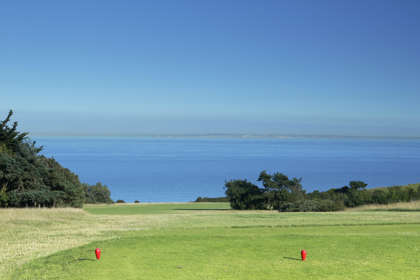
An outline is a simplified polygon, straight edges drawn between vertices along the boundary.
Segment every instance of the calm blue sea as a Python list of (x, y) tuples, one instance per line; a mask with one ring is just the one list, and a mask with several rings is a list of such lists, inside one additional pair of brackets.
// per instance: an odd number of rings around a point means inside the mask
[(79, 175), (81, 181), (93, 184), (99, 181), (109, 186), (113, 199), (122, 199), (128, 201), (139, 200), (143, 202), (193, 201), (199, 196), (215, 197), (224, 195), (224, 181), (232, 179), (247, 179), (255, 183), (260, 171), (265, 170), (272, 172), (279, 171), (291, 177), (303, 177), (303, 186), (307, 191), (328, 189), (345, 185), (351, 180), (363, 180), (371, 187), (397, 185), (420, 182), (420, 140), (370, 139), (226, 139), (127, 138), (57, 138), (36, 138), (38, 144), (44, 146), (44, 155), (53, 157), (63, 165)]

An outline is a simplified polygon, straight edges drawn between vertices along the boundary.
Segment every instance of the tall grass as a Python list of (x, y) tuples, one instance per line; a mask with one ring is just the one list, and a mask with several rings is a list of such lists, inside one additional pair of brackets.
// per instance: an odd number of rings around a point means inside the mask
[(351, 208), (347, 209), (347, 211), (372, 211), (376, 210), (391, 211), (420, 211), (420, 201), (414, 201), (410, 202), (401, 202), (389, 204), (376, 204), (364, 205), (359, 207)]

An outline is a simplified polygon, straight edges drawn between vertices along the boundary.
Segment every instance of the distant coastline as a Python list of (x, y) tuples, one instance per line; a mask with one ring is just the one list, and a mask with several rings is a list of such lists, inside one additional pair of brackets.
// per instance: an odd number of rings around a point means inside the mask
[(39, 133), (32, 133), (32, 137), (39, 138), (91, 138), (160, 138), (189, 139), (187, 138), (196, 139), (230, 139), (228, 138), (237, 139), (385, 139), (397, 139), (420, 140), (420, 136), (380, 136), (358, 135), (347, 135), (321, 134), (317, 135), (309, 134), (268, 134), (224, 133), (194, 134), (120, 134), (122, 135), (114, 134), (61, 134)]
[(248, 178), (255, 183), (256, 177), (255, 170), (266, 170), (270, 172), (283, 172), (294, 177), (303, 177), (303, 186), (308, 192), (317, 189), (322, 191), (343, 186), (352, 180), (359, 180), (368, 183), (370, 187), (376, 187), (407, 184), (418, 181), (417, 167), (420, 163), (420, 140), (343, 138), (339, 139), (303, 138), (264, 139), (260, 138), (221, 138), (219, 133), (216, 138), (180, 138), (165, 138), (105, 137), (101, 136), (91, 137), (31, 137), (44, 147), (42, 154), (48, 157), (53, 157), (65, 166), (79, 175), (81, 180), (94, 185), (98, 179), (109, 186), (115, 200), (120, 199), (130, 202), (134, 198), (144, 202), (192, 201), (199, 196), (214, 197), (222, 196), (224, 191), (223, 186), (226, 180)]

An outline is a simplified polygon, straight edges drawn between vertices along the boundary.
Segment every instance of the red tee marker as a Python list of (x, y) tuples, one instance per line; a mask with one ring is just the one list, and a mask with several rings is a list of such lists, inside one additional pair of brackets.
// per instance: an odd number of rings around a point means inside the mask
[(302, 261), (305, 261), (307, 254), (308, 253), (304, 250), (301, 250), (301, 255)]
[(95, 249), (96, 259), (99, 260), (101, 256), (101, 250), (98, 248)]

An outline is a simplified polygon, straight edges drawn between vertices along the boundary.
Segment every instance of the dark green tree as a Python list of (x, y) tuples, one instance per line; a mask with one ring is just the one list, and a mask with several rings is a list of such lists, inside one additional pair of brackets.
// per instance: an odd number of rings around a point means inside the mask
[(40, 206), (47, 207), (65, 206), (78, 207), (82, 207), (85, 197), (84, 188), (80, 182), (78, 176), (62, 166), (54, 158), (47, 158), (39, 154), (43, 147), (37, 147), (35, 142), (30, 140), (27, 136), (27, 133), (21, 133), (17, 131), (17, 121), (10, 126), (9, 125), (13, 111), (10, 111), (5, 119), (0, 122), (0, 207), (36, 207)]
[(301, 182), (302, 178), (293, 178), (290, 180), (286, 175), (277, 172), (272, 175), (267, 173), (266, 171), (262, 171), (259, 176), (258, 181), (260, 181), (264, 187), (265, 196), (267, 207), (271, 209), (275, 209), (279, 210), (286, 206), (290, 206), (290, 203), (295, 203), (298, 201), (304, 200), (305, 196), (305, 192), (302, 187)]
[(385, 192), (386, 191), (381, 190), (377, 189), (379, 190), (375, 190), (372, 192), (371, 201), (372, 203), (377, 204), (387, 204), (387, 196)]
[(249, 209), (264, 209), (264, 198), (263, 191), (255, 185), (245, 180), (232, 180), (225, 183), (225, 193), (228, 198), (233, 209), (242, 209), (240, 210)]
[(367, 184), (362, 181), (351, 181), (350, 180), (349, 185), (352, 190), (362, 190), (366, 188)]

